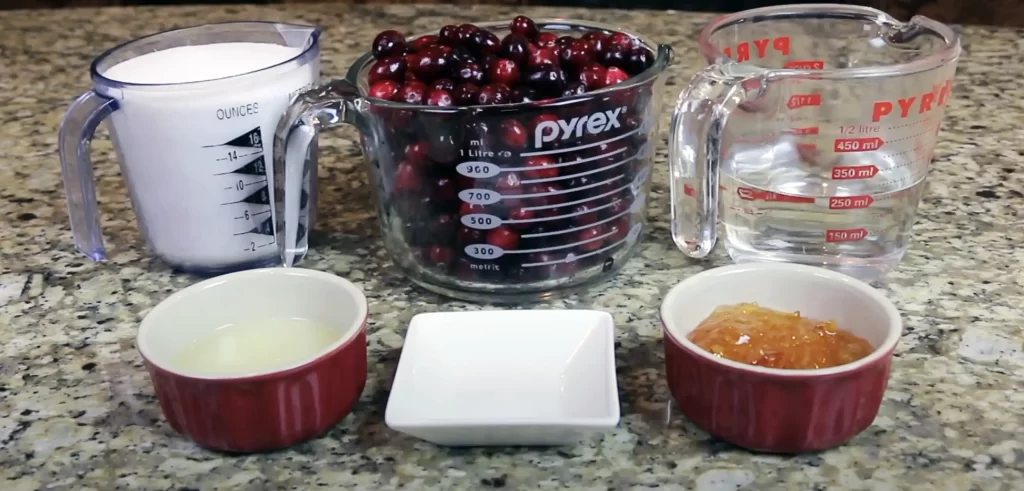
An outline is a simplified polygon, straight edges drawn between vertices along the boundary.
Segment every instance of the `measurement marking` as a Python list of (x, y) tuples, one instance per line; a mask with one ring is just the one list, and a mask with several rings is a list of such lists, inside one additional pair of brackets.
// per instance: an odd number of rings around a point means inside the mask
[(788, 69), (822, 70), (823, 70), (826, 62), (819, 60), (794, 60), (786, 63), (783, 68)]
[(834, 243), (839, 242), (851, 242), (863, 240), (868, 237), (868, 231), (864, 228), (857, 228), (853, 229), (830, 229), (825, 231), (826, 238), (826, 242)]
[[(624, 147), (609, 153), (583, 159), (555, 164), (548, 166), (544, 166), (544, 168), (560, 168), (589, 162), (612, 156), (619, 153), (625, 152), (628, 148)], [(524, 171), (536, 169), (535, 167), (510, 167), (501, 169), (502, 172), (511, 171)]]
[(232, 234), (235, 236), (245, 235), (246, 234), (253, 233), (252, 230), (250, 230), (246, 231)]
[(919, 125), (934, 119), (934, 115), (932, 115), (913, 122), (892, 126), (887, 127), (887, 130), (892, 130)]
[(885, 141), (878, 137), (869, 137), (865, 138), (837, 138), (834, 142), (834, 152), (845, 153), (868, 151), (873, 151), (881, 148)]
[(246, 218), (244, 215), (242, 216), (235, 217), (236, 220), (240, 219), (244, 219)]
[(819, 106), (822, 104), (823, 98), (821, 94), (797, 94), (791, 96), (787, 102), (787, 107), (790, 109), (797, 109), (803, 107), (810, 107)]
[(626, 210), (613, 216), (587, 225), (557, 231), (531, 234), (525, 234), (521, 236), (522, 239), (533, 238), (557, 235), (579, 231), (613, 221), (632, 212), (632, 210)]
[[(576, 256), (572, 260), (574, 261), (604, 252), (613, 248), (629, 240), (629, 238), (627, 237), (610, 245), (597, 250)], [(528, 263), (520, 265), (523, 267), (533, 267), (544, 266), (562, 263), (571, 262), (564, 259), (558, 260), (534, 263)]]
[(268, 209), (268, 210), (263, 211), (250, 214), (253, 216), (261, 215), (263, 214), (270, 213), (271, 210)]
[(829, 198), (828, 205), (829, 209), (838, 210), (845, 210), (866, 208), (872, 205), (875, 201), (873, 197), (869, 195), (863, 195), (859, 196), (834, 196)]
[(501, 199), (517, 199), (539, 197), (552, 196), (566, 194), (579, 191), (601, 186), (618, 180), (624, 177), (624, 175), (620, 175), (613, 178), (603, 181), (591, 184), (585, 186), (581, 186), (570, 189), (559, 191), (540, 193), (535, 193), (511, 195), (502, 195)]
[(613, 206), (617, 202), (622, 200), (617, 200), (610, 203), (597, 207), (578, 212), (568, 214), (549, 217), (543, 217), (530, 219), (516, 220), (502, 220), (503, 224), (533, 223), (547, 221), (569, 218), (593, 212)]
[(258, 248), (261, 248), (272, 245), (275, 243), (276, 243), (276, 238), (275, 241), (269, 243), (263, 244), (258, 246)]
[(875, 165), (862, 165), (858, 166), (837, 166), (832, 169), (832, 180), (845, 180), (868, 179), (875, 177), (879, 172), (879, 168)]
[(267, 179), (263, 179), (265, 180), (248, 183), (247, 183), (243, 186), (247, 187), (253, 185), (266, 183), (267, 181)]
[(592, 201), (615, 194), (631, 187), (633, 183), (631, 183), (617, 189), (595, 196), (575, 201), (551, 205), (545, 205), (529, 207), (524, 207), (525, 210), (531, 210), (531, 211), (548, 209), (564, 207)]
[[(520, 181), (523, 184), (531, 184), (554, 181), (565, 180), (597, 173), (622, 165), (629, 162), (635, 158), (636, 154), (616, 163), (600, 168), (580, 173), (550, 178), (544, 178), (525, 180)], [(545, 166), (545, 168), (552, 167), (554, 166)]]
[(232, 186), (228, 186), (223, 189), (225, 190), (231, 190), (235, 188)]
[[(617, 231), (610, 231), (597, 237), (573, 243), (543, 248), (519, 250), (507, 250), (503, 252), (506, 254), (519, 254), (543, 252), (551, 251), (570, 248), (580, 245), (600, 240), (615, 234)], [(581, 256), (576, 256), (576, 258), (583, 257)]]
[(641, 129), (637, 128), (612, 138), (602, 141), (570, 148), (521, 153), (520, 156), (525, 157), (543, 155), (547, 155), (570, 152), (589, 148), (616, 141), (630, 136), (637, 133)]

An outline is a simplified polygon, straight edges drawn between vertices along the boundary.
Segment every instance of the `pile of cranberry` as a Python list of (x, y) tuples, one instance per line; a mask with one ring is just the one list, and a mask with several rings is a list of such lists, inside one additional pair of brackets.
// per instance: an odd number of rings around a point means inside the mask
[[(370, 97), (421, 105), (422, 109), (375, 106), (375, 137), (362, 140), (381, 187), (381, 218), (387, 249), (412, 273), (427, 270), (466, 281), (516, 285), (575, 276), (583, 269), (609, 270), (631, 245), (627, 238), (639, 228), (642, 214), (631, 205), (644, 190), (637, 188), (650, 164), (651, 134), (642, 122), (652, 102), (653, 79), (588, 96), (582, 94), (619, 84), (651, 67), (655, 55), (629, 34), (588, 30), (576, 37), (540, 31), (532, 19), (516, 16), (504, 38), (470, 24), (444, 26), (437, 35), (424, 35), (410, 42), (396, 31), (381, 32), (373, 42), (374, 63), (368, 71)], [(464, 198), (462, 194), (491, 189), (502, 196), (498, 202)], [(438, 106), (475, 106), (474, 111), (437, 111)], [(480, 107), (525, 102), (512, 107)]]
[(540, 31), (532, 19), (519, 15), (511, 21), (509, 33), (502, 39), (492, 32), (470, 24), (443, 26), (437, 35), (424, 35), (410, 42), (396, 30), (382, 31), (373, 40), (372, 52), (377, 61), (369, 71), (370, 97), (419, 105), (444, 106), (474, 106), (529, 102), (582, 94), (620, 83), (650, 67), (654, 59), (653, 53), (634, 38), (624, 33), (585, 32), (580, 38)]

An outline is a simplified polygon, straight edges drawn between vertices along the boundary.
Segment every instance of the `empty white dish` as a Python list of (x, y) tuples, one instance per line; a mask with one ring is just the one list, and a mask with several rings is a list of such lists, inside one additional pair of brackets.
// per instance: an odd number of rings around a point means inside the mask
[(575, 443), (592, 433), (616, 427), (620, 415), (614, 357), (614, 321), (606, 312), (579, 310), (510, 310), (418, 314), (411, 320), (386, 409), (385, 421), (390, 428), (436, 444), (454, 446), (508, 445), (558, 445)]

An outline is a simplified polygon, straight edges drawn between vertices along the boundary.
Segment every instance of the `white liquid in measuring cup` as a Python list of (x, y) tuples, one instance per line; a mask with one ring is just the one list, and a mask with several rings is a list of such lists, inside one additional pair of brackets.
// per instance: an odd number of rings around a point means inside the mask
[(176, 47), (139, 56), (109, 68), (102, 74), (113, 80), (130, 84), (170, 84), (136, 86), (130, 85), (101, 88), (102, 93), (117, 100), (119, 108), (110, 116), (111, 132), (121, 157), (122, 169), (141, 228), (156, 255), (168, 263), (191, 270), (214, 272), (276, 262), (278, 255), (274, 231), (272, 174), (273, 136), (276, 126), (292, 95), (314, 84), (319, 76), (319, 60), (278, 65), (299, 55), (304, 49), (265, 43), (227, 43)]
[(340, 338), (339, 331), (327, 324), (310, 320), (285, 318), (281, 319), (265, 319), (224, 326), (188, 345), (174, 358), (174, 365), (177, 369), (189, 372), (216, 375), (244, 375), (285, 369), (314, 359)]

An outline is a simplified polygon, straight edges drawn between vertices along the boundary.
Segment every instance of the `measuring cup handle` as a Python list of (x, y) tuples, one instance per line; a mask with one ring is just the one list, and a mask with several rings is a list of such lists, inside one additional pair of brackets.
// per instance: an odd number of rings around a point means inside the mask
[[(343, 123), (355, 124), (355, 103), (362, 99), (357, 88), (347, 80), (337, 80), (324, 85), (309, 89), (296, 95), (280, 121), (275, 133), (274, 148), (282, 150), (274, 152), (273, 171), (276, 233), (283, 266), (290, 267), (300, 263), (308, 251), (308, 238), (313, 206), (306, 206), (301, 202), (315, 199), (315, 183), (311, 182), (316, 176), (317, 157), (313, 151), (316, 147), (312, 145), (321, 130)], [(306, 200), (302, 196), (304, 190), (308, 190)]]
[(669, 147), (671, 229), (673, 240), (679, 249), (693, 258), (703, 258), (711, 251), (717, 239), (716, 227), (718, 207), (718, 194), (722, 131), (730, 112), (745, 99), (744, 82), (757, 77), (737, 77), (724, 73), (719, 65), (712, 65), (695, 75), (679, 96), (671, 119)]
[(98, 207), (95, 189), (93, 165), (91, 159), (91, 144), (95, 131), (105, 118), (118, 108), (117, 102), (113, 99), (100, 95), (92, 90), (83, 94), (72, 103), (61, 123), (58, 136), (59, 154), (71, 228), (76, 249), (95, 261), (105, 260), (107, 256), (103, 241)]

